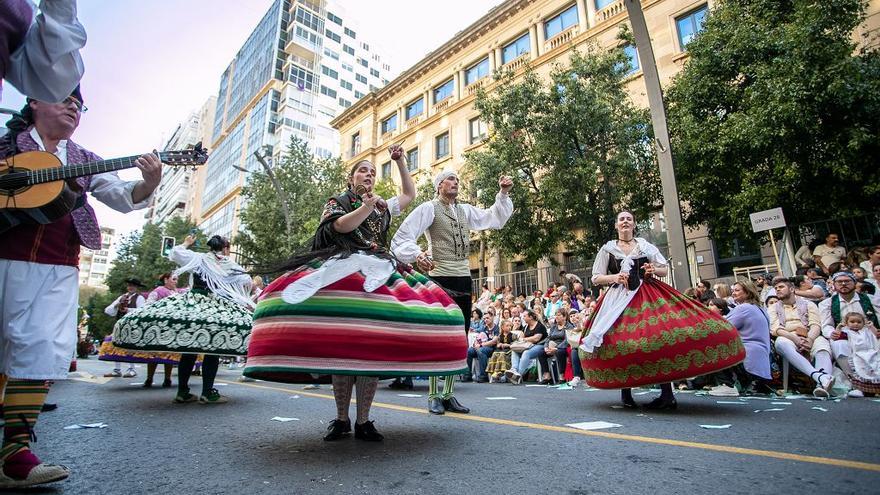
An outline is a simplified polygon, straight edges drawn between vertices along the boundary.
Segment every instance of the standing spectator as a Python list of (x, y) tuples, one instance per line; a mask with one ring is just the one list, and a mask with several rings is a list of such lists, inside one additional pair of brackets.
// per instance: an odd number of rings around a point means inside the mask
[(727, 305), (731, 307), (735, 305), (732, 295), (731, 287), (725, 283), (717, 283), (713, 286), (713, 290), (717, 298), (724, 299), (727, 303)]
[(562, 269), (559, 273), (560, 282), (568, 288), (566, 289), (573, 291), (575, 284), (583, 284), (582, 279), (573, 273), (569, 273)]
[(813, 252), (813, 257), (817, 267), (823, 271), (828, 277), (833, 273), (829, 268), (835, 263), (840, 263), (844, 262), (846, 255), (846, 250), (843, 246), (839, 245), (839, 236), (835, 233), (829, 233), (825, 239), (825, 243), (817, 246)]
[(820, 243), (819, 239), (815, 239), (806, 244), (801, 246), (795, 254), (795, 260), (799, 270), (815, 267), (815, 261), (812, 253)]

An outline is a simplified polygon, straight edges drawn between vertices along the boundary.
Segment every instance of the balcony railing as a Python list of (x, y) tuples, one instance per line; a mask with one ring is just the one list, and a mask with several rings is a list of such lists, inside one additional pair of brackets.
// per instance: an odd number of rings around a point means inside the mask
[(466, 87), (466, 92), (468, 96), (475, 95), (479, 88), (481, 88), (485, 84), (486, 78), (482, 78), (472, 83)]
[(596, 18), (598, 23), (604, 22), (621, 13), (627, 11), (623, 0), (619, 0), (598, 11), (596, 14)]
[(412, 128), (417, 125), (421, 122), (424, 114), (420, 114), (414, 117), (413, 117), (405, 122), (405, 125), (407, 129), (408, 129)]
[(503, 68), (508, 70), (515, 71), (519, 69), (525, 65), (531, 57), (527, 52), (514, 60), (503, 66)]
[(545, 41), (545, 52), (550, 51), (572, 41), (573, 38), (577, 35), (578, 31), (578, 26), (576, 25), (567, 30), (555, 36), (549, 40)]
[(435, 104), (433, 107), (434, 112), (437, 113), (442, 111), (448, 108), (450, 103), (452, 99), (451, 97), (447, 97), (447, 98), (440, 102)]

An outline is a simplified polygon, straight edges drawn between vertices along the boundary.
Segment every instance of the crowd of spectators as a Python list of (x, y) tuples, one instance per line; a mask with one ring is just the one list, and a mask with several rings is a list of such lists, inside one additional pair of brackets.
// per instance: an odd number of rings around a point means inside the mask
[[(709, 309), (723, 315), (739, 332), (746, 350), (746, 361), (733, 368), (680, 383), (679, 388), (706, 388), (712, 396), (736, 396), (755, 393), (772, 393), (781, 388), (780, 372), (784, 366), (803, 374), (799, 383), (808, 383), (815, 397), (826, 398), (839, 393), (857, 397), (880, 392), (880, 325), (877, 320), (880, 309), (880, 296), (875, 294), (880, 280), (880, 245), (848, 252), (840, 243), (838, 234), (831, 233), (822, 241), (802, 247), (796, 254), (798, 273), (791, 278), (763, 272), (752, 279), (738, 279), (731, 285), (703, 280), (685, 293)], [(583, 329), (595, 308), (597, 302), (577, 275), (562, 271), (557, 283), (544, 291), (514, 295), (510, 285), (491, 289), (485, 284), (475, 302), (470, 324), (468, 362), (472, 374), (462, 378), (466, 381), (520, 384), (530, 375), (541, 385), (556, 382), (573, 387), (579, 386), (583, 378), (577, 346)]]

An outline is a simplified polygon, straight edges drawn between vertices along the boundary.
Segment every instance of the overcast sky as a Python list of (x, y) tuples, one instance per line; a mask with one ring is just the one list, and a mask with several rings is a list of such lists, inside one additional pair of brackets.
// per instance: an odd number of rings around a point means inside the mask
[[(159, 147), (182, 120), (201, 106), (208, 97), (217, 94), (220, 76), (271, 4), (273, 0), (118, 0), (108, 1), (80, 0), (78, 16), (88, 32), (88, 42), (82, 53), (86, 67), (81, 89), (88, 110), (72, 140), (106, 158), (134, 155)], [(358, 25), (358, 38), (379, 46), (396, 72), (405, 70), (486, 13), (502, 0), (447, 0), (439, 4), (408, 0), (342, 0), (344, 19), (355, 18)], [(98, 204), (96, 208), (101, 224), (125, 233), (138, 229), (144, 222), (142, 211), (123, 215)], [(19, 109), (25, 100), (7, 83), (3, 89), (2, 107)], [(141, 177), (135, 169), (120, 173), (124, 178), (132, 180)]]

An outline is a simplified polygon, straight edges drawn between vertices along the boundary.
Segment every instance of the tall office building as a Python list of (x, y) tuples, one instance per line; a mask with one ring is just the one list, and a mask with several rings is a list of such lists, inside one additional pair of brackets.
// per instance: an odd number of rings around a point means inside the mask
[(279, 157), (285, 150), (292, 135), (304, 139), (317, 156), (339, 155), (339, 136), (329, 122), (357, 100), (387, 83), (392, 69), (373, 45), (359, 36), (356, 26), (338, 3), (330, 1), (276, 0), (259, 23), (221, 77), (213, 128), (213, 143), (200, 199), (198, 221), (203, 233), (234, 236), (238, 229), (238, 211), (242, 206), (239, 192), (248, 172), (261, 168), (253, 153), (268, 155), (270, 161)]
[[(192, 217), (193, 204), (197, 197), (199, 189), (199, 179), (203, 179), (205, 166), (195, 168), (185, 167), (166, 167), (163, 174), (147, 216), (151, 223), (161, 224), (175, 216)], [(199, 110), (195, 111), (184, 121), (180, 123), (162, 147), (163, 151), (180, 150), (187, 149), (201, 142), (203, 146), (210, 146), (213, 119), (216, 102), (216, 97), (211, 96), (202, 106)]]
[(94, 250), (84, 247), (81, 248), (79, 265), (79, 281), (80, 285), (84, 285), (101, 288), (106, 288), (105, 279), (115, 255), (116, 234), (114, 229), (107, 227), (100, 227), (101, 232), (102, 244), (100, 249)]

